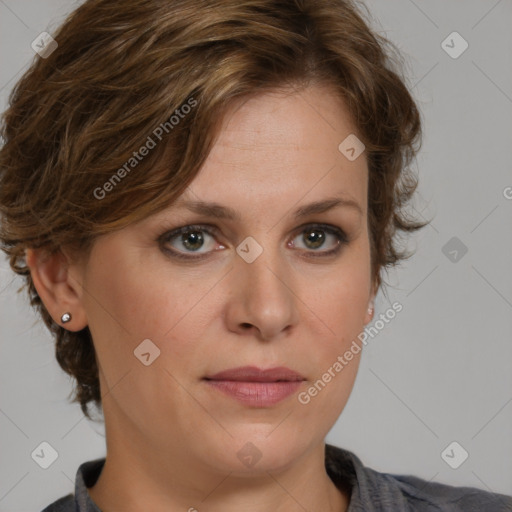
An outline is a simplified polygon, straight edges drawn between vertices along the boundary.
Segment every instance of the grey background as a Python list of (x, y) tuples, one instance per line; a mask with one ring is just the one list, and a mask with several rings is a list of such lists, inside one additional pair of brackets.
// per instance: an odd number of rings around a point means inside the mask
[[(511, 184), (512, 131), (511, 0), (429, 0), (366, 0), (375, 19), (374, 27), (397, 44), (406, 56), (410, 85), (423, 114), (425, 137), (417, 165), (421, 184), (415, 205), (417, 213), (434, 221), (410, 241), (416, 251), (415, 257), (388, 274), (388, 298), (379, 293), (375, 318), (397, 300), (404, 309), (366, 346), (355, 388), (346, 408), (326, 440), (355, 452), (370, 468), (391, 473), (411, 473), (426, 479), (512, 494), (512, 272), (512, 200), (504, 196)], [(22, 282), (11, 273), (3, 255), (0, 264), (0, 512), (36, 511), (72, 490), (78, 464), (104, 455), (104, 426), (85, 420), (78, 406), (66, 403), (71, 384), (54, 359), (52, 338), (28, 305), (25, 295), (15, 293)], [(51, 33), (78, 3), (64, 0), (0, 0), (0, 102), (3, 111), (10, 91), (35, 54), (29, 45), (42, 30)], [(457, 469), (452, 469), (441, 459), (441, 453), (454, 439), (468, 451), (470, 457)], [(60, 455), (54, 464), (44, 471), (29, 456), (42, 441), (48, 441)], [(450, 57), (440, 45), (453, 30), (459, 32), (470, 46), (457, 60)], [(467, 254), (454, 263), (441, 250), (453, 236), (469, 248)]]

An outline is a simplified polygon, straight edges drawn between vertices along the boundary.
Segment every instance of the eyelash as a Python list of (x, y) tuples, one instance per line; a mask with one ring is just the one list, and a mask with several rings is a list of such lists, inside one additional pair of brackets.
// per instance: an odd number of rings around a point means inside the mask
[[(190, 261), (206, 259), (211, 255), (211, 252), (195, 256), (189, 255), (186, 256), (182, 253), (164, 246), (164, 244), (169, 242), (181, 234), (200, 231), (206, 233), (214, 238), (219, 234), (218, 229), (213, 226), (205, 225), (198, 225), (192, 224), (175, 229), (171, 231), (166, 231), (163, 235), (159, 236), (157, 240), (162, 244), (164, 252), (173, 258)], [(339, 228), (330, 225), (313, 223), (305, 226), (297, 231), (293, 238), (302, 233), (315, 230), (319, 230), (335, 236), (339, 242), (334, 249), (326, 251), (302, 250), (311, 253), (309, 257), (315, 258), (332, 256), (340, 252), (343, 246), (347, 245), (349, 241), (345, 232)]]

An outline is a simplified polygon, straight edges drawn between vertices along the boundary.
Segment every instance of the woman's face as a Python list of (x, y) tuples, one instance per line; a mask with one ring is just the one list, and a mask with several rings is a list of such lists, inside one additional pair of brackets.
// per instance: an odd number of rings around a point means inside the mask
[[(360, 352), (339, 369), (338, 363), (371, 318), (367, 310), (372, 297), (367, 212), (368, 171), (365, 154), (351, 161), (337, 147), (355, 130), (342, 103), (328, 89), (313, 87), (299, 92), (258, 95), (232, 109), (203, 168), (179, 201), (160, 213), (97, 240), (86, 263), (71, 268), (73, 277), (84, 286), (79, 295), (98, 356), (109, 447), (128, 445), (144, 457), (168, 459), (168, 453), (198, 467), (237, 472), (282, 468), (323, 440), (345, 406), (355, 380)], [(295, 383), (248, 383), (206, 380), (221, 371), (248, 366), (264, 369), (286, 366), (304, 379)], [(307, 212), (308, 204), (340, 199), (337, 207)], [(185, 208), (185, 201), (219, 204), (201, 213)], [(232, 210), (235, 217), (215, 216), (222, 208)], [(193, 225), (187, 233), (175, 235), (170, 232)], [(308, 391), (318, 380), (317, 393)]]

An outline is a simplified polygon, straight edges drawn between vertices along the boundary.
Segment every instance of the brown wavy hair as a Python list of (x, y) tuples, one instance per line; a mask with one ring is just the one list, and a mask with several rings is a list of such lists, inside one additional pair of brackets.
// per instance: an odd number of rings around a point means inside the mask
[[(72, 397), (88, 418), (90, 401), (101, 407), (97, 360), (89, 327), (73, 333), (54, 322), (38, 295), (24, 258), (26, 248), (44, 248), (50, 255), (66, 247), (86, 258), (96, 237), (124, 227), (168, 207), (194, 179), (210, 151), (226, 110), (238, 99), (288, 86), (298, 88), (316, 84), (332, 86), (346, 103), (366, 149), (369, 172), (368, 217), (373, 279), (377, 290), (381, 285), (381, 271), (412, 255), (399, 247), (397, 235), (424, 227), (404, 211), (418, 184), (409, 166), (421, 147), (421, 116), (405, 83), (402, 56), (391, 42), (372, 30), (369, 11), (350, 0), (138, 0), (88, 0), (70, 14), (53, 36), (59, 46), (45, 58), (37, 56), (11, 93), (8, 108), (2, 115), (1, 134), (5, 142), (0, 152), (0, 242), (14, 272), (24, 277), (29, 298), (56, 340), (56, 357), (63, 370), (76, 379)], [(135, 163), (134, 153), (149, 143), (149, 136), (157, 145)]]

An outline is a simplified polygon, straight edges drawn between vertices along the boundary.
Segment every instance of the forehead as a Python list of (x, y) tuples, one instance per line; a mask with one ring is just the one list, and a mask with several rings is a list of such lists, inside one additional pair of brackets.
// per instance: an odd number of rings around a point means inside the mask
[(311, 201), (327, 196), (340, 195), (351, 196), (360, 202), (362, 208), (366, 209), (367, 179), (367, 161), (364, 153), (352, 161), (339, 151), (339, 146), (348, 136), (353, 135), (356, 129), (343, 101), (328, 88), (315, 86), (299, 91), (286, 90), (262, 94), (243, 100), (228, 110), (215, 143), (202, 168), (181, 199), (206, 200), (243, 204), (249, 201), (262, 203), (262, 209), (285, 203), (291, 207), (303, 198)]
[(285, 145), (299, 149), (307, 149), (318, 143), (319, 137), (323, 138), (327, 135), (333, 136), (334, 141), (341, 135), (357, 132), (357, 128), (345, 103), (331, 87), (319, 85), (300, 89), (286, 88), (254, 95), (237, 101), (228, 109), (223, 122), (218, 144), (245, 149), (253, 148), (254, 143), (267, 146), (280, 146)]

